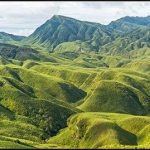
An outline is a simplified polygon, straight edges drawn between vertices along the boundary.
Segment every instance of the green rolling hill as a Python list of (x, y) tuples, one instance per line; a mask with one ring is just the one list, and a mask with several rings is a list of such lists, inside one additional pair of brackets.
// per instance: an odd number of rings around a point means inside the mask
[(23, 148), (27, 149), (42, 148), (121, 148), (150, 148), (150, 47), (150, 36), (149, 32), (150, 26), (150, 17), (124, 17), (112, 22), (107, 25), (79, 20), (59, 15), (55, 15), (39, 27), (29, 37), (21, 37), (8, 34), (1, 32), (0, 35), (0, 127), (0, 148)]
[[(149, 117), (145, 117), (119, 114), (111, 113), (91, 113), (87, 112), (89, 113), (80, 113), (76, 115), (74, 115), (70, 118), (68, 120), (68, 127), (62, 130), (62, 132), (58, 134), (58, 135), (54, 137), (49, 139), (47, 144), (43, 146), (47, 147), (46, 146), (50, 148), (54, 145), (51, 144), (56, 144), (57, 142), (58, 146), (60, 146), (70, 148), (108, 148), (149, 148), (149, 134), (150, 133), (144, 131), (149, 130), (150, 119)], [(139, 126), (136, 124), (140, 122)], [(144, 135), (143, 137), (143, 132), (145, 132)]]

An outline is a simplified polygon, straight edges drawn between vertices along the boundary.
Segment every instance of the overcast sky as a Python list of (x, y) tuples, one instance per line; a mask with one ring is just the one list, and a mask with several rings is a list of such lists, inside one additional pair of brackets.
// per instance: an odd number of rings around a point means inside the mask
[(125, 16), (150, 16), (150, 2), (122, 2), (116, 2), (118, 1), (110, 2), (60, 2), (56, 1), (46, 2), (24, 2), (13, 2), (9, 1), (11, 2), (0, 2), (0, 31), (2, 31), (14, 34), (22, 35), (26, 35), (26, 36), (32, 33), (33, 31), (47, 20), (51, 18), (54, 14), (58, 15), (62, 15), (72, 17), (81, 20), (89, 21), (98, 22), (102, 24), (107, 24), (114, 20), (118, 19)]

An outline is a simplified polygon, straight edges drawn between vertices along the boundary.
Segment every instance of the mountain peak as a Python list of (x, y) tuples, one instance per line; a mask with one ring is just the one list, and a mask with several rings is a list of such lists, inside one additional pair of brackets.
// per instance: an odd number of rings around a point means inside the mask
[(69, 17), (61, 15), (53, 15), (51, 19), (72, 19), (76, 20), (76, 19)]
[(52, 18), (54, 17), (55, 18), (69, 18), (69, 17), (61, 15), (53, 15)]
[(48, 22), (55, 21), (61, 22), (64, 21), (81, 21), (70, 17), (69, 17), (61, 15), (53, 15), (48, 21)]
[(42, 45), (44, 45), (50, 49), (51, 50), (52, 48), (52, 50), (58, 45), (61, 43), (65, 42), (69, 42), (77, 40), (86, 41), (92, 39), (96, 31), (98, 35), (99, 33), (97, 30), (101, 30), (102, 34), (106, 35), (105, 34), (103, 30), (102, 32), (103, 28), (102, 25), (98, 23), (89, 22), (85, 21), (81, 21), (73, 18), (60, 15), (54, 15), (42, 25), (36, 29), (34, 33), (24, 40), (25, 42), (29, 43), (29, 42), (34, 43), (36, 42), (38, 38), (38, 43), (45, 43)]
[(126, 22), (135, 24), (140, 25), (149, 25), (150, 23), (150, 16), (145, 17), (135, 16), (127, 16), (123, 17), (115, 21), (124, 22)]
[(67, 16), (59, 15), (53, 15), (51, 19), (49, 20), (54, 20), (61, 19), (61, 22), (63, 20), (72, 21), (76, 22), (85, 23), (93, 24), (102, 25), (102, 24), (96, 22), (92, 22), (88, 21), (80, 20)]

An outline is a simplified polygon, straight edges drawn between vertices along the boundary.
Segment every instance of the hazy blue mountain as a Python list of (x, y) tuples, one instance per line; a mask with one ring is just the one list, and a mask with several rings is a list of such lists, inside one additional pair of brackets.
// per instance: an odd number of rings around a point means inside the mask
[(0, 42), (3, 43), (7, 42), (20, 41), (26, 37), (24, 36), (22, 36), (10, 34), (4, 32), (0, 32)]
[(108, 30), (122, 33), (126, 33), (138, 28), (141, 27), (141, 28), (146, 26), (150, 26), (150, 19), (149, 15), (148, 17), (131, 17), (127, 16), (122, 18), (121, 18), (115, 21), (112, 21), (107, 27)]

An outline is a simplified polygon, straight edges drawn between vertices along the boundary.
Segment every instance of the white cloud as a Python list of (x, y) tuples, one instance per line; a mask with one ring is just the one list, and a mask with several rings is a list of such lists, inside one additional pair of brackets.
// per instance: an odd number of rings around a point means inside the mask
[(55, 1), (47, 2), (0, 2), (0, 31), (3, 31), (15, 34), (24, 35), (28, 35), (32, 33), (35, 29), (49, 19), (55, 14), (69, 16), (78, 19), (82, 20), (98, 22), (103, 24), (107, 24), (114, 20), (118, 19), (125, 16), (146, 16), (150, 15), (150, 2), (124, 2), (126, 1), (118, 2), (84, 2), (67, 2)]
[(10, 32), (14, 34), (21, 34), (28, 35), (32, 33), (38, 26), (42, 24), (54, 14), (58, 12), (59, 6), (53, 2), (12, 2), (0, 2), (0, 31)]

